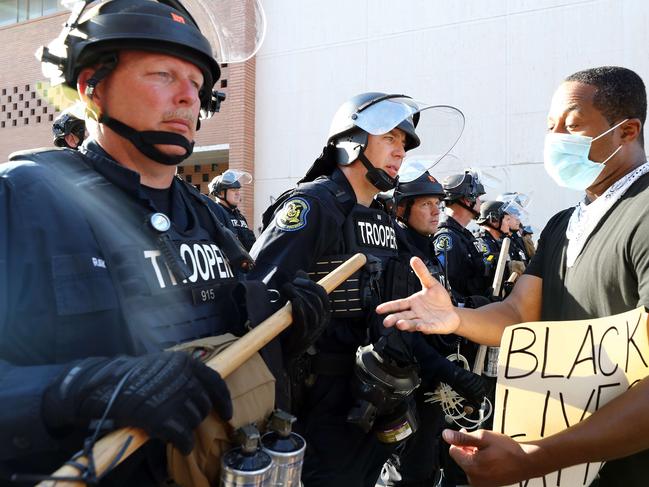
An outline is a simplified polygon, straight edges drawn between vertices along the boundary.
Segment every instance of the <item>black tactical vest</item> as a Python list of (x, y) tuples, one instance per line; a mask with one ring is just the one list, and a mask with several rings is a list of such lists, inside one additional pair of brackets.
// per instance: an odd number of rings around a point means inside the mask
[(355, 273), (331, 294), (332, 316), (341, 319), (366, 317), (374, 312), (374, 307), (385, 299), (385, 277), (391, 261), (396, 259), (398, 255), (397, 240), (391, 217), (382, 211), (355, 204), (343, 222), (341, 235), (342, 243), (338, 248), (343, 250), (342, 254), (322, 255), (310, 273), (315, 276), (325, 275), (354, 254), (361, 253), (367, 255), (368, 261), (364, 268)]
[(62, 190), (67, 191), (83, 210), (103, 254), (103, 261), (96, 264), (106, 267), (110, 275), (123, 319), (121, 324), (116, 324), (116, 332), (122, 335), (128, 353), (136, 355), (156, 351), (196, 338), (236, 331), (236, 325), (240, 322), (238, 307), (232, 296), (232, 290), (236, 282), (232, 268), (218, 241), (220, 224), (197, 193), (180, 181), (174, 182), (179, 186), (175, 195), (183, 199), (187, 214), (188, 228), (181, 232), (172, 225), (168, 231), (162, 233), (155, 230), (150, 223), (150, 216), (155, 212), (108, 181), (100, 174), (89, 168), (84, 155), (68, 150), (65, 155), (58, 151), (28, 154), (22, 158), (39, 161), (54, 168), (59, 177)]
[(229, 208), (224, 205), (222, 206), (226, 211), (237, 236), (244, 248), (248, 251), (252, 248), (256, 240), (254, 232), (249, 227), (247, 221), (238, 208)]

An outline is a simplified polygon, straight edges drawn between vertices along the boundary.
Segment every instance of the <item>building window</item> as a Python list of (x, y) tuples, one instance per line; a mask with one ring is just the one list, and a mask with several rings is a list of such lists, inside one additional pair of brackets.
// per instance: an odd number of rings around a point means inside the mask
[(202, 181), (205, 182), (209, 182), (209, 175), (205, 173), (202, 176)]
[(201, 166), (199, 165), (194, 165), (194, 172), (200, 172), (201, 170)]
[(192, 175), (186, 175), (185, 178), (186, 182), (191, 183), (192, 183)]
[(49, 15), (58, 12), (68, 10), (62, 4), (62, 0), (0, 0), (0, 26), (5, 26), (31, 19), (37, 18), (45, 15)]

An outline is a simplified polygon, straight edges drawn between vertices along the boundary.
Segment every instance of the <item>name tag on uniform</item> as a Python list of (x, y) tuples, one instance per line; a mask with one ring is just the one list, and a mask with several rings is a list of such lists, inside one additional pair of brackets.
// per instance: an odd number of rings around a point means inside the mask
[[(366, 247), (381, 248), (397, 250), (396, 235), (394, 229), (389, 223), (385, 223), (381, 218), (374, 219), (356, 219), (355, 224), (356, 239), (359, 247)], [(375, 216), (380, 217), (380, 215)]]
[(196, 288), (194, 288), (191, 290), (193, 302), (194, 305), (199, 305), (216, 300), (219, 292), (220, 285), (216, 284), (218, 285), (207, 286)]

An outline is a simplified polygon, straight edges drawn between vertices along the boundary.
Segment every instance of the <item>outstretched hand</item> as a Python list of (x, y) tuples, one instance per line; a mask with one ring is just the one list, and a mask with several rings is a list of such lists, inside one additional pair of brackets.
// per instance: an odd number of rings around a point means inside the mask
[(544, 473), (542, 467), (532, 461), (530, 454), (539, 451), (539, 447), (531, 444), (520, 444), (508, 436), (490, 431), (480, 430), (474, 432), (458, 431), (447, 429), (441, 433), (445, 441), (451, 445), (449, 452), (452, 458), (466, 472), (470, 485), (478, 487), (492, 487), (512, 484), (542, 475)]
[(458, 328), (460, 320), (447, 291), (430, 273), (421, 259), (413, 256), (410, 261), (411, 266), (419, 279), (422, 286), (422, 290), (406, 298), (390, 301), (380, 305), (375, 309), (378, 314), (390, 313), (384, 320), (384, 326), (389, 327), (395, 326), (401, 330), (410, 331), (418, 331), (428, 334), (447, 334), (454, 333)]

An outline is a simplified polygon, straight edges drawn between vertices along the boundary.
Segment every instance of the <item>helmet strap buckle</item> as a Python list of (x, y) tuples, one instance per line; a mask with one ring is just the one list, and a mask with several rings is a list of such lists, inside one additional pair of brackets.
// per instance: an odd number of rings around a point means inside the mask
[(365, 155), (362, 149), (357, 158), (359, 159), (367, 171), (365, 175), (368, 181), (380, 191), (387, 191), (394, 188), (398, 183), (398, 176), (394, 178), (390, 177), (384, 170), (376, 168)]

